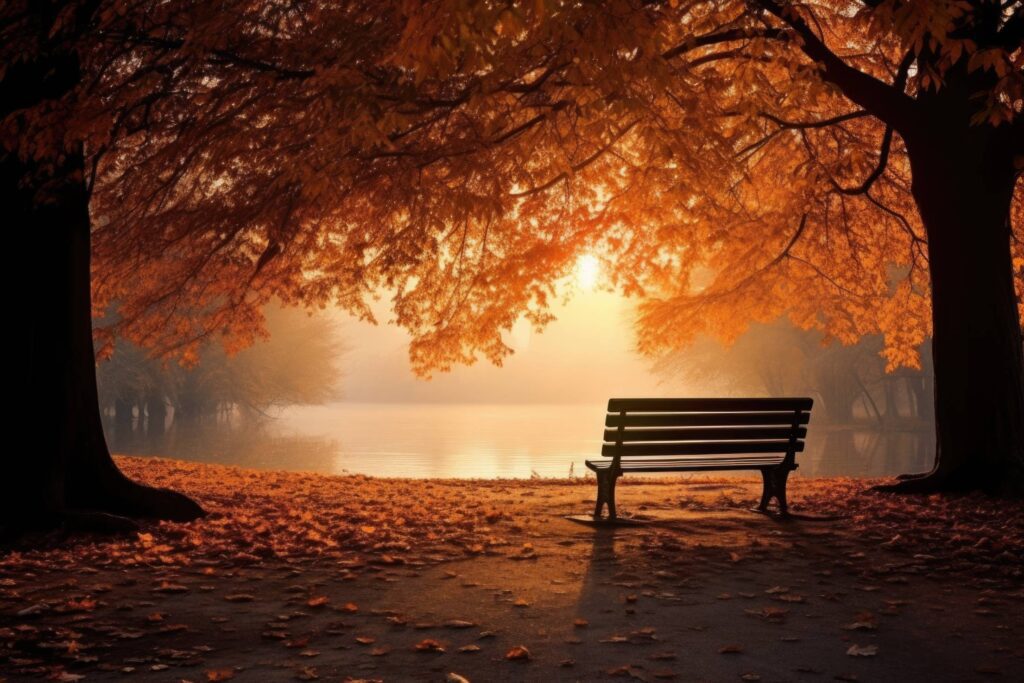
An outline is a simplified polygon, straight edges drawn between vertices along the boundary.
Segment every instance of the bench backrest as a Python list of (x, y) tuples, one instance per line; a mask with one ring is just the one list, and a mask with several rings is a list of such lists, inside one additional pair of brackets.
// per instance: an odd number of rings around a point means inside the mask
[(812, 403), (812, 398), (614, 398), (609, 400), (601, 455), (613, 457), (784, 453), (789, 461), (803, 449)]

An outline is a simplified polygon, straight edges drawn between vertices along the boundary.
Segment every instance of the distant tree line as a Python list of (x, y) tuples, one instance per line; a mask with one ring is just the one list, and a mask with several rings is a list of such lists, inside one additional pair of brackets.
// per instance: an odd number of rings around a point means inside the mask
[(334, 322), (325, 317), (309, 315), (301, 310), (275, 308), (266, 310), (270, 338), (230, 355), (218, 341), (210, 341), (202, 346), (194, 362), (187, 365), (157, 358), (148, 350), (122, 340), (118, 341), (110, 358), (99, 363), (97, 373), (101, 409), (106, 419), (112, 421), (118, 434), (142, 431), (151, 436), (162, 434), (170, 423), (192, 423), (227, 419), (231, 417), (258, 418), (274, 408), (290, 405), (321, 404), (337, 396), (340, 379), (339, 356), (343, 351)]
[(660, 358), (655, 366), (658, 374), (708, 391), (748, 393), (767, 396), (808, 395), (814, 398), (816, 419), (833, 424), (867, 423), (884, 430), (930, 426), (934, 420), (933, 384), (934, 380), (929, 339), (922, 350), (920, 369), (902, 368), (887, 373), (882, 338), (877, 335), (864, 337), (857, 345), (827, 344), (821, 332), (800, 329), (785, 321), (769, 324), (755, 324), (730, 347), (704, 338), (688, 350), (675, 351)]

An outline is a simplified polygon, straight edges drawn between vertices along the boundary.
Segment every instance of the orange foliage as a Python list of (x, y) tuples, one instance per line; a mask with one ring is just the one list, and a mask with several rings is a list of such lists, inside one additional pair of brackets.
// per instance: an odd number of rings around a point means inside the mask
[[(640, 348), (649, 353), (685, 342), (701, 331), (734, 340), (751, 320), (789, 319), (844, 342), (882, 332), (890, 366), (917, 365), (917, 348), (930, 332), (927, 241), (910, 197), (910, 170), (903, 140), (886, 129), (884, 104), (865, 112), (857, 72), (887, 98), (913, 97), (942, 87), (946, 71), (960, 65), (987, 76), (975, 102), (977, 125), (1021, 126), (1020, 9), (1002, 16), (958, 2), (719, 0), (715, 2), (433, 2), (280, 3), (232, 0), (216, 5), (103, 3), (76, 45), (88, 76), (72, 103), (72, 124), (52, 125), (56, 110), (4, 121), (3, 144), (29, 156), (61, 147), (60, 133), (85, 143), (94, 162), (95, 288), (97, 310), (118, 301), (119, 317), (101, 335), (117, 334), (189, 358), (201, 338), (219, 334), (232, 346), (246, 345), (262, 332), (261, 307), (272, 298), (313, 308), (334, 304), (371, 320), (367, 300), (385, 291), (392, 299), (396, 322), (412, 332), (411, 362), (421, 374), (486, 357), (497, 364), (511, 352), (500, 336), (522, 316), (543, 326), (558, 279), (569, 273), (581, 252), (599, 255), (620, 291), (641, 297)], [(4, 65), (13, 62), (10, 50), (39, 49), (27, 38), (4, 49)]]

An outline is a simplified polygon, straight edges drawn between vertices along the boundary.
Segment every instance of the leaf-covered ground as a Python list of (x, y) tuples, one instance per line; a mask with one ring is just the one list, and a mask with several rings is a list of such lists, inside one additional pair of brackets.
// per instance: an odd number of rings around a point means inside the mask
[(619, 487), (620, 508), (644, 522), (637, 526), (596, 529), (563, 518), (591, 510), (595, 488), (590, 480), (551, 481), (394, 480), (255, 471), (156, 459), (120, 458), (121, 467), (137, 479), (186, 491), (201, 501), (211, 515), (191, 524), (152, 523), (134, 537), (69, 539), (52, 533), (0, 551), (0, 678), (19, 680), (267, 681), (272, 680), (648, 680), (712, 681), (887, 680), (1024, 680), (1024, 504), (975, 496), (898, 498), (866, 491), (869, 481), (792, 478), (791, 505), (805, 516), (787, 522), (750, 513), (760, 485), (750, 478), (624, 479)]

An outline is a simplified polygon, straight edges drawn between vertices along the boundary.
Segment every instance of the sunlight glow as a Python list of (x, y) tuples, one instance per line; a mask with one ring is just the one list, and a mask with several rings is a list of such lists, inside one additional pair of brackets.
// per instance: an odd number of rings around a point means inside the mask
[(593, 291), (598, 283), (601, 273), (601, 266), (597, 257), (591, 254), (585, 254), (580, 256), (577, 260), (574, 274), (577, 285), (584, 291)]

